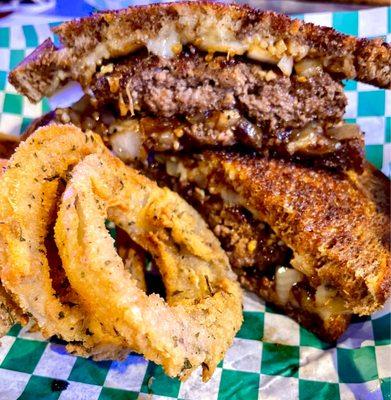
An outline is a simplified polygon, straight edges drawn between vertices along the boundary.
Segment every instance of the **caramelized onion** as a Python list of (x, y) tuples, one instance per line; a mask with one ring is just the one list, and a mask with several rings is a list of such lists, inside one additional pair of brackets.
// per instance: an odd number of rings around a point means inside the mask
[(187, 121), (194, 125), (202, 123), (206, 125), (207, 128), (214, 129), (220, 131), (224, 131), (235, 126), (238, 122), (240, 118), (240, 113), (236, 110), (226, 110), (222, 111), (216, 111), (204, 113), (200, 113), (186, 116)]
[(343, 299), (338, 295), (336, 289), (329, 288), (324, 285), (321, 285), (317, 287), (315, 299), (316, 301), (316, 305), (319, 315), (324, 319), (329, 319), (330, 315), (337, 314), (345, 314), (349, 312), (344, 305)]
[(266, 50), (261, 47), (257, 45), (252, 45), (247, 52), (247, 57), (254, 60), (271, 64), (277, 64), (279, 60), (276, 56), (271, 54), (270, 51)]
[(262, 146), (263, 134), (261, 128), (242, 117), (240, 121), (235, 130), (236, 136), (240, 142), (244, 144), (255, 148), (259, 150), (263, 147)]
[(125, 120), (120, 123), (113, 123), (111, 128), (115, 128), (116, 133), (110, 136), (110, 143), (112, 147), (114, 154), (118, 156), (121, 160), (125, 161), (130, 161), (135, 159), (140, 158), (142, 145), (141, 140), (138, 121), (134, 120)]
[(340, 140), (345, 140), (350, 139), (361, 138), (362, 137), (362, 133), (359, 126), (356, 124), (344, 124), (340, 126), (337, 126), (327, 129), (326, 134), (330, 137), (339, 141)]
[(299, 62), (295, 63), (294, 67), (297, 74), (301, 76), (310, 77), (315, 75), (321, 72), (322, 70), (322, 64), (319, 60), (315, 59), (304, 59)]
[(287, 145), (287, 149), (290, 154), (293, 154), (298, 152), (302, 153), (311, 154), (323, 154), (335, 151), (335, 141), (325, 136), (323, 127), (314, 123), (310, 123), (301, 129), (294, 130), (291, 136)]
[(291, 56), (283, 56), (277, 65), (281, 71), (282, 71), (285, 76), (290, 76), (292, 72), (293, 64), (293, 57)]

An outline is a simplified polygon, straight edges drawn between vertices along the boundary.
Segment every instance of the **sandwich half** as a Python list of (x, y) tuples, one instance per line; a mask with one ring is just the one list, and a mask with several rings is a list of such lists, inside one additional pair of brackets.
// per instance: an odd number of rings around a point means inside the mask
[(363, 136), (358, 126), (344, 124), (342, 119), (346, 104), (341, 78), (349, 78), (387, 88), (391, 86), (391, 46), (379, 40), (360, 39), (341, 34), (330, 28), (320, 27), (271, 12), (264, 12), (241, 6), (204, 2), (185, 2), (133, 7), (119, 11), (99, 13), (87, 18), (65, 23), (53, 29), (60, 39), (61, 46), (57, 47), (48, 39), (10, 73), (9, 79), (16, 89), (34, 102), (52, 94), (60, 87), (70, 81), (79, 82), (97, 110), (109, 110), (118, 119), (127, 121), (134, 116), (142, 117), (140, 129), (150, 142), (164, 150), (187, 150), (196, 147), (245, 147), (259, 154), (292, 159), (332, 168), (363, 170), (364, 144)]
[(121, 158), (157, 181), (177, 191), (199, 211), (218, 237), (243, 285), (277, 306), (325, 340), (335, 341), (346, 328), (353, 314), (366, 315), (380, 308), (390, 295), (389, 204), (389, 180), (364, 161), (364, 137), (358, 126), (343, 123), (346, 100), (341, 79), (349, 78), (387, 88), (391, 87), (391, 46), (379, 40), (358, 39), (270, 12), (262, 12), (241, 6), (202, 2), (190, 2), (134, 7), (116, 12), (101, 13), (54, 28), (62, 44), (57, 48), (49, 39), (10, 73), (9, 81), (33, 102), (50, 95), (69, 81), (77, 81), (85, 91), (83, 99), (71, 107), (55, 110), (34, 123), (26, 135), (38, 126), (54, 122), (71, 122), (86, 130), (91, 129), (102, 135), (107, 145)]

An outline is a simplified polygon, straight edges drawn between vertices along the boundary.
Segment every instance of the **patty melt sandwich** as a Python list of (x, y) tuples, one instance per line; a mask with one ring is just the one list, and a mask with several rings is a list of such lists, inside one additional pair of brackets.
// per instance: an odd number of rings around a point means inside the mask
[(62, 45), (57, 47), (48, 39), (10, 73), (9, 81), (34, 103), (71, 81), (79, 82), (85, 93), (84, 99), (69, 108), (58, 109), (40, 119), (30, 129), (53, 122), (71, 122), (85, 129), (100, 133), (109, 147), (119, 156), (159, 182), (177, 191), (199, 211), (221, 242), (242, 284), (278, 307), (326, 340), (335, 341), (346, 328), (353, 314), (366, 315), (380, 308), (389, 296), (391, 284), (389, 237), (389, 181), (364, 160), (364, 135), (358, 126), (342, 122), (347, 102), (341, 79), (353, 79), (385, 88), (391, 88), (391, 45), (378, 40), (360, 39), (274, 13), (257, 11), (247, 7), (203, 2), (189, 2), (133, 7), (115, 12), (105, 12), (54, 27)]

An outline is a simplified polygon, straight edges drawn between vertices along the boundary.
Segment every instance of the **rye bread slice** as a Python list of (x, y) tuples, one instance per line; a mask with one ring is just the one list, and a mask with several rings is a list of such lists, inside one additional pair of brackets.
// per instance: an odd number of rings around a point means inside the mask
[(222, 52), (230, 55), (239, 54), (262, 61), (277, 63), (284, 59), (283, 63), (298, 62), (303, 59), (318, 60), (325, 70), (341, 78), (353, 79), (386, 88), (391, 88), (391, 45), (379, 39), (375, 40), (360, 39), (340, 33), (331, 28), (318, 26), (292, 19), (287, 16), (268, 11), (259, 11), (246, 6), (205, 2), (182, 2), (130, 7), (117, 11), (98, 13), (89, 17), (64, 23), (53, 29), (62, 43), (62, 47), (58, 48), (48, 39), (10, 73), (9, 80), (19, 92), (27, 96), (31, 101), (36, 102), (45, 96), (49, 96), (60, 86), (70, 79), (80, 82), (84, 87), (88, 87), (89, 81), (99, 65), (105, 60), (127, 55), (144, 45), (153, 53), (171, 58), (180, 51), (183, 44), (192, 44), (203, 50), (210, 52)]

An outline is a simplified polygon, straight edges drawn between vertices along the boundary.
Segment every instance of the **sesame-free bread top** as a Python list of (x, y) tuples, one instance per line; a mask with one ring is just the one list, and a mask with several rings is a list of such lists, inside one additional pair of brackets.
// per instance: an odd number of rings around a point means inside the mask
[(59, 37), (63, 47), (56, 48), (50, 40), (46, 41), (10, 73), (9, 79), (18, 91), (26, 95), (30, 100), (37, 102), (44, 96), (50, 95), (62, 84), (71, 79), (76, 80), (86, 87), (99, 65), (105, 60), (127, 55), (144, 45), (151, 52), (163, 57), (172, 57), (179, 53), (182, 45), (191, 44), (204, 51), (243, 55), (259, 61), (279, 65), (287, 75), (294, 65), (303, 67), (303, 60), (315, 60), (327, 71), (339, 77), (354, 79), (387, 88), (391, 86), (391, 45), (378, 40), (359, 39), (339, 33), (329, 27), (320, 27), (268, 11), (261, 11), (245, 6), (223, 4), (208, 2), (181, 2), (131, 7), (117, 11), (98, 13), (89, 17), (64, 23), (53, 30)]

